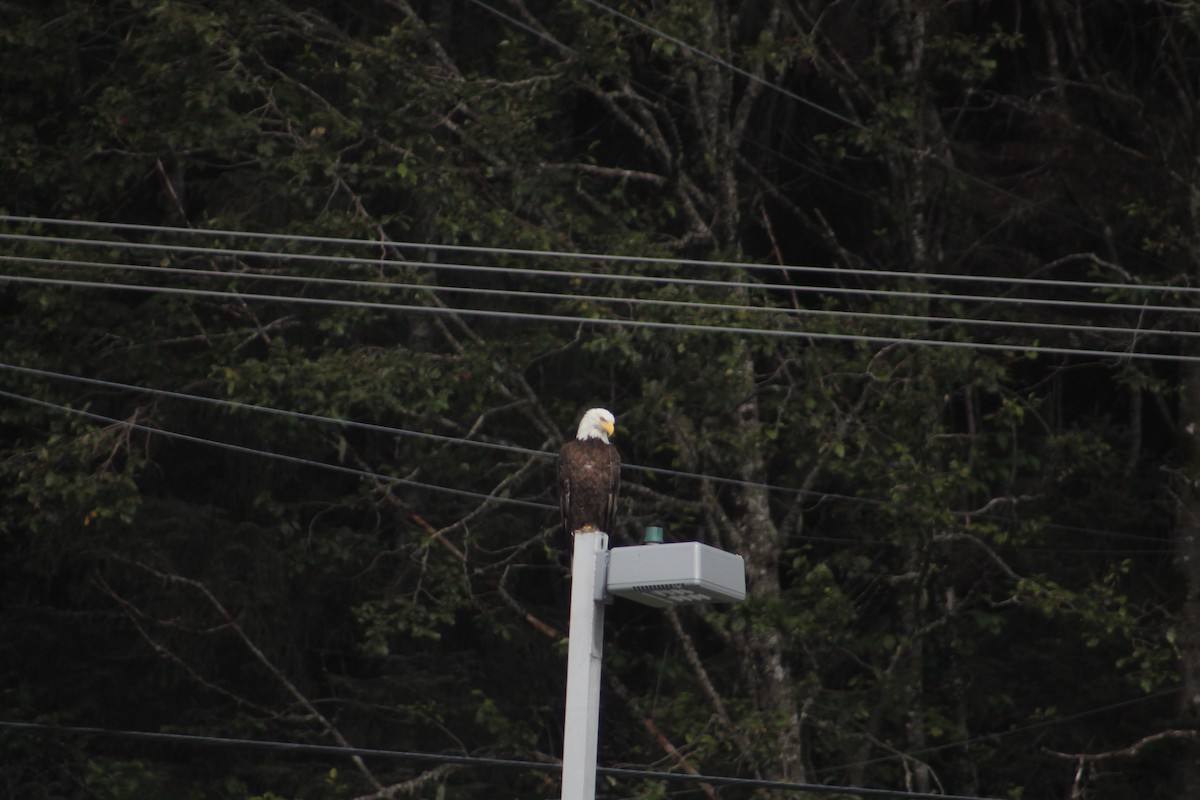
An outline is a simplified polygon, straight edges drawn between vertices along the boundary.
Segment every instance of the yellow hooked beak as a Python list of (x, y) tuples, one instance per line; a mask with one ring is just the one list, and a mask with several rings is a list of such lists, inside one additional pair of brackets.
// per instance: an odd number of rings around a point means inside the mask
[(600, 423), (602, 427), (609, 436), (614, 435), (615, 428), (614, 424), (605, 420)]

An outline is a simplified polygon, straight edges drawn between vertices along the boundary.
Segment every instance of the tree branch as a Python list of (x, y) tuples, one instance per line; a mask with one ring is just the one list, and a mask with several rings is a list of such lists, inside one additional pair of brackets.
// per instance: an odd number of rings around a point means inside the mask
[[(318, 721), (324, 730), (339, 746), (350, 748), (351, 744), (333, 724), (269, 658), (245, 631), (235, 617), (219, 600), (204, 583), (172, 573), (166, 573), (140, 562), (121, 558), (121, 562), (142, 570), (158, 578), (164, 582), (183, 586), (201, 594), (220, 618), (226, 622), (231, 630), (253, 656), (314, 719)], [(367, 767), (361, 756), (355, 755), (350, 758), (367, 780), (377, 789), (384, 789), (383, 785)]]
[(1065, 753), (1043, 748), (1043, 752), (1054, 757), (1084, 763), (1092, 763), (1114, 758), (1123, 758), (1136, 757), (1145, 747), (1165, 741), (1188, 741), (1200, 744), (1200, 731), (1192, 730), (1169, 729), (1143, 738), (1126, 747), (1115, 750), (1092, 754), (1080, 753)]

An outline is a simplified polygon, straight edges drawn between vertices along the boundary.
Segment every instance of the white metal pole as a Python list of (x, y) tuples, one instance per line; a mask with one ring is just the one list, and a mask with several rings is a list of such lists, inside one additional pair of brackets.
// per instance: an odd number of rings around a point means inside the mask
[(604, 571), (608, 548), (608, 535), (602, 532), (575, 532), (574, 541), (563, 755), (562, 800), (595, 800), (599, 712), (599, 701), (603, 643), (604, 597)]

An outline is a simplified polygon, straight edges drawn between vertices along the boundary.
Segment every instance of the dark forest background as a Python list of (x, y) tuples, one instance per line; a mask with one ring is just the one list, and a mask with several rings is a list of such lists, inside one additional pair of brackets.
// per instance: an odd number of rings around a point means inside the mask
[[(744, 555), (750, 595), (743, 604), (657, 611), (619, 601), (609, 609), (599, 763), (664, 771), (1008, 798), (1200, 797), (1200, 362), (1195, 285), (1200, 272), (1200, 7), (1189, 1), (464, 0), (4, 2), (0, 17), (0, 720), (555, 762), (561, 749), (570, 545), (556, 518), (552, 456), (589, 405), (612, 407), (626, 469), (615, 545), (635, 543), (646, 523)], [(24, 798), (556, 798), (554, 771), (278, 753), (0, 727), (0, 795)], [(780, 796), (648, 778), (602, 778), (603, 798)]]

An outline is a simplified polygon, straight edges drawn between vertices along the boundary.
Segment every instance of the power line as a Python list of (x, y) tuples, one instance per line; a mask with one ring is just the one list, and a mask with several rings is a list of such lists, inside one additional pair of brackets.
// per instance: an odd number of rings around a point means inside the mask
[[(900, 793), (883, 790), (866, 790), (873, 795), (895, 797), (930, 797), (931, 795), (920, 794), (907, 792)], [(797, 95), (793, 95), (798, 102), (802, 102), (840, 118), (843, 121), (856, 126), (861, 129), (865, 129), (862, 125), (839, 115), (807, 100), (807, 99)], [(826, 787), (805, 785), (801, 784), (792, 784), (788, 786), (794, 787), (798, 790), (811, 791), (818, 791), (822, 790), (829, 791), (833, 791), (836, 789)], [(682, 777), (660, 773), (647, 773), (643, 771), (629, 770), (622, 770), (620, 771), (608, 771), (614, 773), (635, 773), (642, 776), (649, 774), (656, 774), (661, 775), (665, 779), (680, 779)], [(502, 760), (490, 759), (486, 760), (491, 764), (497, 764), (502, 763), (506, 766), (521, 766), (525, 764), (537, 765), (537, 762), (505, 762)], [(779, 782), (768, 782), (772, 785), (767, 786), (767, 782), (758, 782), (744, 781), (745, 784), (759, 786), (763, 786), (767, 788), (773, 788), (783, 785)], [(703, 776), (687, 776), (682, 778), (685, 780), (705, 780), (711, 782), (716, 782), (720, 779)], [(584, 0), (592, 5), (606, 10), (610, 12), (622, 16), (626, 16), (598, 3), (588, 0)], [(737, 68), (730, 64), (726, 64), (729, 68), (753, 79), (753, 75)], [(699, 54), (706, 55), (702, 52), (678, 40), (674, 40), (681, 46), (686, 47), (694, 51)], [(865, 792), (852, 789), (845, 789), (846, 792), (868, 796)], [(81, 733), (89, 730), (93, 732), (100, 733), (99, 729), (76, 729)], [(346, 748), (329, 748), (334, 750), (338, 750), (344, 753), (349, 750)], [(643, 25), (632, 18), (625, 17), (635, 24)], [(14, 723), (5, 723), (0, 720), (0, 725), (8, 725), (11, 727)], [(948, 797), (952, 798), (957, 796), (949, 795), (937, 795), (940, 797)], [(1190, 332), (1168, 332), (1171, 333), (1179, 333), (1181, 336)], [(378, 476), (386, 480), (394, 481), (399, 480)], [(673, 38), (659, 32), (657, 33), (667, 38)], [(121, 424), (132, 425), (128, 423), (112, 420)], [(774, 87), (778, 90), (786, 93), (786, 91), (778, 87)], [(151, 429), (152, 432), (167, 433), (165, 432)], [(237, 740), (224, 740), (232, 744)], [(422, 754), (404, 754), (407, 755), (419, 756)], [(892, 274), (904, 275), (904, 273), (885, 273)], [(648, 28), (653, 32), (655, 29), (642, 25)], [(319, 465), (319, 462), (308, 462)], [(1143, 333), (1152, 333), (1148, 331), (1143, 331)], [(213, 442), (208, 442), (211, 444), (220, 444)], [(334, 465), (320, 465), (328, 467)], [(963, 322), (968, 322), (968, 320), (960, 320)], [(1002, 191), (998, 187), (992, 187)], [(867, 274), (866, 271), (859, 274)], [(141, 427), (134, 424), (133, 427)], [(539, 765), (544, 768), (547, 765)], [(972, 178), (977, 181), (980, 179)], [(738, 779), (728, 779), (731, 780), (740, 780)], [(1081, 353), (1086, 351), (1077, 351)], [(106, 732), (110, 734), (115, 732)], [(1027, 350), (1030, 348), (1022, 348)], [(74, 409), (66, 409), (72, 411)], [(20, 726), (20, 723), (15, 724)], [(603, 772), (606, 770), (600, 770)]]
[[(513, 445), (484, 441), (344, 419), (244, 402), (191, 394), (57, 372), (43, 369), (0, 363), (0, 369), (27, 375), (79, 383), (109, 389), (142, 393), (185, 401), (199, 402), (233, 410), (245, 410), (385, 434), (427, 439), (451, 445), (462, 445), (510, 452), (533, 457), (556, 458), (556, 453)], [(696, 473), (668, 468), (622, 463), (622, 470), (730, 485), (823, 500), (831, 500), (872, 505), (877, 507), (890, 505), (892, 501), (807, 489), (801, 489), (762, 482)], [(1150, 541), (1163, 544), (1159, 538), (1138, 534), (1083, 528), (1039, 521), (1043, 527), (1072, 531), (1089, 535)], [(881, 544), (880, 540), (864, 540), (852, 537), (800, 536), (799, 540), (862, 544)], [(1093, 552), (1047, 548), (1047, 552)], [(304, 460), (310, 466), (332, 466), (321, 462)], [(420, 483), (424, 489), (438, 490), (444, 487)], [(1162, 553), (1161, 549), (1134, 552), (1139, 553)], [(107, 418), (115, 424), (128, 424), (112, 418)], [(57, 405), (61, 410), (72, 410), (69, 406)], [(1093, 551), (1109, 555), (1110, 550)], [(968, 516), (967, 512), (958, 512), (957, 516)], [(254, 451), (267, 456), (267, 451)], [(970, 515), (980, 519), (988, 516)], [(205, 439), (212, 444), (222, 443)]]
[[(198, 255), (227, 256), (285, 261), (379, 267), (386, 266), (404, 269), (501, 274), (505, 276), (520, 275), (534, 277), (672, 286), (707, 287), (724, 290), (743, 289), (790, 292), (832, 293), (928, 300), (956, 300), (1006, 304), (1027, 303), (1031, 301), (1007, 297), (909, 292), (753, 282), (745, 281), (621, 274), (447, 262), (357, 257), (206, 246), (184, 245), (0, 233), (0, 240), (38, 242)], [(1156, 310), (1178, 311), (1176, 307), (1166, 306), (1161, 308), (1138, 305), (1041, 300), (1048, 304), (1137, 311)], [(22, 257), (6, 256), (6, 260), (17, 261)]]
[[(824, 181), (875, 204), (882, 206), (882, 201), (866, 192), (832, 176), (825, 172), (771, 147), (754, 138), (744, 140), (745, 143)], [(552, 45), (557, 49), (571, 55), (575, 55), (577, 50), (559, 41), (547, 32), (536, 28), (480, 0), (469, 0), (475, 5), (504, 20), (513, 26), (530, 34)], [(685, 110), (684, 105), (673, 98), (629, 77), (630, 84), (645, 94), (653, 97), (677, 110)]]
[[(1178, 313), (1200, 313), (1200, 308), (1159, 305), (996, 295), (926, 292), (911, 290), (880, 289), (696, 278), (590, 272), (479, 264), (343, 256), (220, 247), (93, 239), (24, 234), (0, 233), (0, 240), (50, 243), (200, 255), (227, 256), (285, 261), (379, 267), (388, 266), (404, 269), (489, 273), (580, 280), (731, 289), (908, 299), (941, 302), (954, 301), (1001, 305), (1061, 307), (1086, 310)], [(792, 267), (793, 270), (808, 270), (830, 275), (861, 275), (865, 272), (819, 267)], [(883, 272), (888, 277), (923, 280), (920, 274)], [(1174, 291), (1171, 287), (1156, 287), (1141, 290)], [(1112, 288), (1113, 284), (1096, 284), (1097, 287)], [(8, 256), (7, 260), (20, 260), (18, 256)], [(692, 262), (709, 265), (717, 262)], [(1078, 282), (1063, 282), (1076, 287)]]
[[(337, 418), (255, 404), (196, 395), (56, 372), (42, 369), (0, 363), (0, 369), (41, 377), (76, 382), (110, 389), (143, 393), (187, 401), (201, 402), (235, 410), (246, 410), (393, 435), (424, 438), (448, 444), (464, 445), (516, 453), (533, 457), (558, 458), (556, 453), (513, 445), (482, 441)], [(885, 506), (889, 501), (770, 484), (763, 482), (709, 475), (662, 467), (654, 467), (623, 463), (622, 470), (641, 472), (650, 475), (661, 475), (792, 494), (823, 500), (829, 499)], [(854, 542), (861, 541), (844, 537), (835, 541)], [(441, 487), (420, 483), (424, 488), (437, 489)], [(308, 462), (314, 466), (323, 466), (324, 462)], [(67, 406), (59, 406), (66, 411), (71, 409)], [(806, 539), (815, 539), (820, 537), (802, 537)]]
[(561, 764), (500, 758), (419, 752), (271, 740), (262, 740), (201, 735), (130, 730), (121, 730), (84, 726), (54, 725), (6, 720), (0, 720), (0, 728), (35, 733), (113, 737), (166, 743), (264, 750), (326, 756), (350, 757), (354, 756), (398, 760), (434, 761), (446, 764), (527, 769), (550, 772), (562, 771)]
[[(143, 393), (187, 401), (201, 402), (235, 410), (247, 410), (392, 435), (424, 438), (448, 444), (464, 445), (516, 453), (533, 457), (558, 458), (556, 453), (513, 445), (475, 440), (383, 425), (343, 419), (255, 404), (172, 391), (62, 373), (41, 369), (0, 363), (0, 369), (41, 377), (76, 382), (110, 389)], [(791, 493), (807, 497), (882, 504), (886, 502), (857, 497), (769, 484), (761, 482), (695, 473), (663, 467), (654, 467), (623, 463), (622, 470), (638, 471), (651, 475), (656, 474), (773, 491)], [(427, 488), (439, 488), (425, 484), (421, 484)]]
[[(869, 132), (869, 128), (862, 123), (851, 119), (827, 107), (783, 87), (646, 23), (596, 0), (582, 0), (587, 4), (656, 37), (672, 43), (700, 58), (708, 61), (844, 124), (860, 132)], [(1078, 230), (1101, 239), (1105, 238), (1101, 232), (1088, 225), (1079, 222), (1055, 210), (967, 172), (942, 157), (929, 152), (921, 152), (902, 142), (884, 139), (884, 145), (895, 147), (924, 162), (935, 164), (949, 173), (1057, 219)]]
[[(1200, 337), (1200, 331), (1027, 321), (970, 317), (952, 317), (895, 313), (850, 311), (632, 297), (504, 289), (433, 284), (395, 282), (258, 272), (245, 270), (234, 271), (42, 257), (0, 255), (0, 262), (88, 269), (133, 271), (160, 275), (255, 280), (395, 291), (401, 290), (542, 300), (556, 300), (590, 303), (613, 303), (654, 308), (706, 310), (745, 313), (769, 313), (792, 317), (824, 317), (841, 319), (979, 326), (1021, 330), (1072, 332), (1095, 334), (1131, 335), (1135, 337), (1172, 336), (1188, 338)], [(1112, 304), (1100, 304), (1104, 309), (1112, 308)], [(945, 295), (927, 295), (940, 300)], [(762, 284), (748, 284), (762, 288)]]
[(708, 61), (823, 114), (856, 130), (865, 132), (869, 129), (860, 122), (853, 120), (818, 103), (771, 82), (758, 75), (711, 54), (683, 40), (666, 33), (626, 14), (594, 0), (582, 1), (605, 13), (617, 18), (654, 36), (670, 42), (696, 56)]
[(557, 506), (544, 503), (425, 483), (354, 468), (201, 437), (118, 419), (79, 409), (6, 391), (0, 389), (0, 397), (45, 407), (97, 421), (142, 431), (147, 433), (251, 455), (273, 459), (299, 465), (324, 469), (379, 482), (453, 494), (487, 502), (503, 503), (542, 510), (556, 510)]
[[(717, 57), (611, 8), (592, 1), (594, 7), (622, 19), (654, 35), (671, 41), (705, 59), (734, 71), (781, 94), (845, 122), (844, 117), (819, 104), (745, 71)], [(1101, 232), (1070, 219), (1062, 214), (983, 179), (967, 173), (944, 159), (928, 154), (920, 154), (923, 159), (932, 161), (940, 167), (1036, 210), (1042, 211), (1094, 236), (1104, 238)], [(875, 204), (884, 205), (879, 199), (799, 160), (750, 138), (743, 141), (778, 159)], [(495, 8), (481, 0), (470, 0), (473, 4), (570, 54), (577, 52), (544, 32)], [(671, 98), (631, 79), (631, 84), (679, 110), (684, 106)], [(941, 273), (934, 274), (960, 280), (992, 280), (982, 276), (951, 276)], [(851, 121), (860, 130), (867, 130), (862, 124)], [(911, 153), (915, 152), (912, 148), (899, 145)], [(1020, 281), (1039, 279), (1010, 279)]]
[[(639, 264), (674, 267), (712, 268), (859, 277), (893, 278), (903, 280), (957, 281), (1001, 285), (1190, 294), (1200, 294), (1200, 286), (1171, 286), (1039, 278), (1025, 278), (813, 265), (771, 265), (752, 262), (624, 255), (620, 254), (524, 249), (519, 248), (367, 239), (196, 228), (101, 221), (6, 215), (0, 213), (0, 221), (32, 225), (53, 225), (197, 236), (225, 237), (288, 243), (377, 248), (384, 250), (425, 250), (435, 252), (457, 252), (492, 257), (499, 256)], [(437, 262), (274, 253), (270, 251), (248, 250), (245, 255), (277, 255), (281, 257), (364, 264), (448, 268), (456, 265)], [(0, 238), (21, 241), (46, 241), (87, 245), (173, 248), (169, 245), (148, 243), (4, 233)], [(200, 248), (179, 245), (173, 249), (241, 255), (242, 251), (223, 248)], [(457, 265), (469, 269), (489, 269), (479, 265)], [(642, 276), (598, 275), (610, 279)], [(565, 273), (573, 277), (585, 277), (591, 273)], [(802, 287), (786, 284), (779, 288), (797, 289)], [(538, 273), (556, 274), (545, 270), (531, 270)], [(758, 288), (764, 284), (747, 284)]]
[[(699, 475), (663, 468), (646, 468), (631, 466), (634, 469), (641, 469), (649, 473), (657, 473), (692, 478), (696, 478), (724, 483), (732, 483), (742, 485), (751, 485), (770, 490), (780, 490), (785, 491), (800, 492), (800, 490), (793, 489), (789, 487), (781, 487), (764, 484), (760, 484), (756, 482), (740, 481), (733, 479)], [(263, 299), (294, 300), (297, 302), (332, 302), (337, 304), (350, 305), (363, 305), (362, 303), (353, 301), (327, 301), (317, 298), (293, 298), (269, 296), (263, 296)], [(869, 498), (863, 498), (851, 496), (843, 496), (826, 493), (814, 492), (808, 492), (809, 495), (817, 497), (829, 497), (847, 500), (853, 502), (871, 502)], [(635, 321), (628, 321), (622, 320), (617, 322), (634, 325), (640, 324), (653, 326), (678, 327), (677, 325), (658, 323), (639, 323)], [(247, 295), (234, 292), (228, 294), (228, 296), (240, 298), (253, 297), (259, 297), (255, 295)], [(600, 320), (579, 318), (567, 318), (571, 321), (590, 321), (603, 323), (605, 321)], [(119, 287), (122, 285), (116, 284), (97, 284), (104, 288), (110, 288)], [(142, 290), (149, 290), (151, 287), (139, 286), (132, 286), (127, 288)], [(416, 307), (416, 310), (430, 311), (435, 309), (428, 307)], [(335, 279), (315, 278), (314, 280), (319, 281), (323, 280), (332, 281), (337, 281), (341, 279)], [(1109, 351), (1091, 351), (1091, 352), (1105, 355), (1110, 354)], [(377, 284), (369, 281), (370, 285), (389, 286), (391, 284)], [(223, 275), (228, 274), (217, 271), (203, 271)], [(397, 307), (383, 303), (382, 307), (389, 308)], [(973, 345), (967, 343), (958, 343), (959, 345), (969, 347)], [(1156, 354), (1168, 358), (1177, 358), (1164, 354)], [(263, 277), (274, 277), (283, 278), (284, 276), (269, 275)], [(739, 332), (745, 331), (748, 329), (738, 328), (734, 328)], [(158, 270), (165, 268), (151, 267), (145, 268)], [(398, 430), (390, 431), (402, 435), (402, 431)], [(910, 342), (914, 340), (902, 339), (897, 341)], [(1009, 349), (1027, 349), (1029, 348), (1010, 347)], [(1069, 352), (1088, 352), (1074, 349)], [(1133, 357), (1143, 357), (1143, 354), (1134, 354)], [(112, 245), (120, 245), (121, 243), (113, 241)], [(401, 308), (406, 308), (410, 309), (414, 307), (398, 306)], [(181, 272), (189, 272), (193, 270), (181, 270)], [(242, 273), (229, 273), (235, 276)], [(79, 240), (85, 242), (90, 242), (93, 240)], [(346, 281), (349, 283), (359, 283), (355, 281)], [(374, 304), (374, 307), (380, 307), (380, 304)], [(447, 309), (447, 311), (453, 312), (455, 309)], [(1048, 349), (1034, 346), (1037, 349)], [(21, 280), (14, 276), (13, 280)], [(30, 279), (40, 281), (45, 279)], [(822, 334), (813, 334), (813, 336), (819, 336)], [(410, 435), (416, 433), (409, 431)], [(99, 262), (86, 262), (89, 263), (101, 263)], [(503, 312), (492, 312), (498, 314)], [(522, 451), (517, 447), (518, 452)], [(1126, 535), (1124, 534), (1113, 534), (1116, 535)], [(1, 256), (0, 258), (10, 258)], [(130, 387), (136, 389), (140, 387)], [(163, 291), (169, 291), (164, 288)], [(19, 257), (11, 257), (19, 259)], [(800, 335), (807, 335), (802, 333)], [(936, 342), (940, 344), (943, 342)]]
[(777, 338), (926, 346), (1029, 354), (1033, 353), (1194, 363), (1200, 361), (1200, 356), (1159, 352), (1102, 350), (1090, 348), (934, 339), (866, 334), (847, 334), (821, 331), (761, 328), (569, 315), (460, 307), (445, 305), (433, 306), (298, 296), (287, 296), (187, 288), (5, 275), (0, 275), (1, 282), (169, 294), (187, 296), (290, 303), (394, 311), (403, 311), (440, 315), (456, 315), (538, 322), (552, 322), (600, 326), (760, 336)]
[[(131, 739), (169, 744), (262, 750), (326, 756), (428, 761), (454, 765), (561, 772), (561, 764), (493, 757), (471, 756), (268, 740), (260, 740), (202, 735), (111, 729), (97, 727), (56, 725), (5, 720), (0, 720), (0, 727), (19, 732), (59, 735), (96, 736)], [(899, 800), (997, 800), (989, 797), (973, 795), (937, 794), (875, 788), (840, 786), (724, 776), (675, 773), (627, 768), (597, 767), (597, 774), (623, 778), (737, 786), (789, 792), (806, 792), (820, 794), (846, 794), (866, 798), (895, 798)]]
[(539, 457), (554, 457), (555, 453), (513, 445), (475, 440), (384, 425), (344, 419), (256, 404), (135, 385), (50, 371), (42, 369), (0, 363), (0, 369), (59, 380), (63, 380), (123, 391), (131, 391), (182, 400), (209, 404), (234, 410), (247, 410), (391, 435), (422, 438), (449, 444), (473, 446)]

